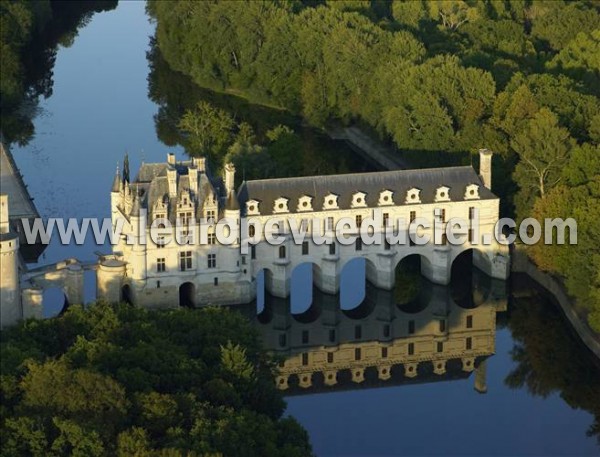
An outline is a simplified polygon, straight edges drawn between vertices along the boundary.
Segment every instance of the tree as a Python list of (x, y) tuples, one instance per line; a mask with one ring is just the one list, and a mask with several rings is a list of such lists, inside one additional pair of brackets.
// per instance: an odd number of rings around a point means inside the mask
[(226, 112), (220, 109), (216, 108), (204, 101), (199, 101), (194, 110), (187, 110), (183, 115), (179, 123), (179, 128), (188, 135), (187, 138), (188, 152), (192, 155), (206, 155), (210, 157), (216, 157), (224, 153), (232, 138), (232, 131), (235, 124), (232, 117)]
[(532, 185), (537, 191), (538, 195), (544, 198), (547, 192), (561, 180), (561, 171), (567, 160), (574, 143), (567, 130), (558, 125), (558, 117), (548, 109), (542, 108), (527, 125), (524, 130), (517, 134), (511, 142), (511, 146), (519, 156), (519, 162), (516, 172), (522, 180), (518, 183), (522, 188), (529, 192), (528, 186)]
[[(311, 456), (307, 435), (293, 419), (282, 419), (285, 405), (273, 379), (273, 363), (261, 345), (256, 332), (246, 318), (232, 310), (207, 308), (200, 310), (149, 311), (124, 305), (97, 303), (85, 310), (74, 304), (60, 317), (44, 321), (27, 321), (0, 333), (0, 398), (2, 402), (0, 454), (8, 456), (31, 455), (37, 457), (65, 455), (89, 456), (212, 455), (237, 456)], [(48, 344), (48, 337), (63, 340), (58, 344)], [(291, 441), (284, 433), (293, 433)]]

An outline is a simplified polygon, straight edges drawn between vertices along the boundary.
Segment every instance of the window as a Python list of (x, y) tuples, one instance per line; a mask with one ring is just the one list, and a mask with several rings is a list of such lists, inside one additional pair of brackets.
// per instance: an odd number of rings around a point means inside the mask
[(382, 347), (381, 350), (381, 357), (383, 358), (387, 358), (388, 356), (388, 348), (386, 347)]
[(186, 227), (190, 225), (190, 222), (192, 217), (192, 213), (190, 212), (183, 212), (179, 213), (179, 218), (181, 221), (181, 225), (184, 227)]
[(384, 239), (384, 250), (389, 250), (391, 249), (391, 245), (387, 239), (388, 238)]
[(192, 251), (182, 251), (184, 252), (180, 252), (180, 271), (184, 271), (188, 270), (192, 268)]
[(309, 340), (309, 331), (307, 330), (303, 330), (302, 333), (302, 344), (308, 344)]
[(444, 231), (444, 233), (442, 233), (441, 240), (441, 245), (447, 245), (447, 235)]
[(208, 254), (208, 258), (207, 267), (210, 268), (216, 268), (216, 254)]
[(443, 333), (444, 332), (446, 331), (446, 321), (444, 320), (440, 320), (439, 323), (439, 331)]
[(356, 215), (355, 219), (357, 228), (359, 231), (362, 224), (362, 215)]
[(308, 255), (309, 253), (309, 246), (308, 241), (303, 241), (302, 244), (302, 255)]
[(466, 350), (471, 350), (472, 348), (472, 339), (471, 337), (467, 337), (466, 340)]
[(308, 353), (302, 353), (302, 365), (307, 366), (309, 362), (309, 358)]
[(251, 245), (251, 259), (256, 259), (256, 247), (255, 245)]
[(219, 280), (218, 282), (218, 277), (215, 277), (214, 280), (214, 286), (218, 286)]
[(216, 234), (214, 233), (209, 233), (208, 236), (208, 244), (211, 245), (215, 245), (217, 240), (216, 238)]
[(386, 338), (390, 337), (390, 326), (389, 324), (385, 324), (383, 327), (383, 336)]
[(383, 213), (383, 227), (387, 227), (389, 223), (389, 213), (385, 212), (387, 213)]
[(280, 259), (284, 259), (286, 256), (286, 247), (284, 246), (280, 246), (278, 251), (279, 253), (279, 257)]
[(472, 315), (468, 315), (466, 318), (466, 328), (471, 329), (473, 326), (473, 317)]
[(158, 236), (156, 241), (156, 245), (158, 249), (164, 248), (165, 245), (164, 236)]
[(336, 247), (335, 243), (331, 242), (333, 243), (329, 244), (329, 254), (331, 255), (335, 255), (336, 251)]
[(356, 325), (355, 328), (355, 339), (361, 339), (362, 337), (362, 329), (361, 325)]
[(251, 223), (248, 227), (248, 234), (250, 237), (254, 237), (256, 232), (256, 229), (254, 225), (252, 224)]
[(241, 259), (242, 265), (246, 265), (246, 257), (245, 255), (241, 257)]
[(415, 322), (414, 320), (410, 320), (408, 323), (408, 333), (410, 334), (414, 334), (415, 332)]
[(329, 332), (329, 342), (333, 342), (332, 343), (336, 341), (336, 336), (335, 329), (330, 329)]
[(355, 348), (355, 360), (361, 360), (361, 356), (362, 356), (361, 352), (361, 348)]
[(410, 211), (410, 222), (411, 224), (414, 220), (415, 222), (416, 216), (416, 211)]
[(157, 267), (157, 272), (165, 272), (166, 268), (165, 258), (157, 258), (156, 269)]
[(362, 251), (362, 245), (363, 247), (362, 239), (359, 237), (358, 237), (355, 242), (355, 250), (358, 251)]
[(443, 352), (443, 342), (437, 342), (437, 352), (439, 353)]
[(208, 222), (214, 222), (215, 220), (215, 210), (207, 210), (206, 213), (206, 218)]
[(334, 218), (332, 217), (328, 217), (327, 220), (327, 230), (331, 231), (332, 230), (334, 229)]
[(157, 289), (161, 287), (161, 283), (160, 281), (156, 281), (156, 287)]
[(279, 335), (279, 343), (280, 347), (282, 347), (286, 346), (287, 341), (287, 337), (285, 333), (283, 333)]
[(303, 219), (301, 220), (300, 229), (301, 231), (308, 232), (309, 222), (309, 220), (307, 219)]
[(408, 355), (414, 355), (414, 343), (409, 343), (408, 346)]
[(334, 359), (334, 353), (332, 352), (328, 352), (327, 355), (327, 362), (329, 363), (333, 363)]
[(436, 214), (439, 222), (445, 222), (446, 213), (445, 209), (436, 209), (435, 211), (434, 209), (434, 214)]
[(470, 228), (468, 231), (468, 239), (469, 243), (473, 243), (474, 241), (474, 229)]
[(469, 207), (469, 220), (473, 220), (474, 219), (475, 211), (475, 207)]

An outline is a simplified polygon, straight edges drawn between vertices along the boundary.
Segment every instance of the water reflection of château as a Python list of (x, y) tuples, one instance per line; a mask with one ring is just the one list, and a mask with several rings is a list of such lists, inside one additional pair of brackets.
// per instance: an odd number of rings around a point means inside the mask
[(268, 349), (272, 351), (280, 361), (276, 380), (278, 388), (289, 394), (315, 393), (343, 389), (428, 382), (467, 378), (475, 371), (474, 387), (479, 393), (487, 392), (485, 360), (495, 352), (496, 314), (507, 310), (506, 285), (501, 281), (486, 279), (474, 272), (469, 297), (454, 288), (426, 283), (415, 300), (405, 305), (397, 305), (394, 292), (377, 289), (368, 285), (365, 299), (359, 307), (351, 311), (342, 311), (339, 306), (339, 297), (314, 291), (311, 309), (301, 315), (291, 315), (289, 300), (268, 297), (265, 309), (256, 319), (256, 324)]

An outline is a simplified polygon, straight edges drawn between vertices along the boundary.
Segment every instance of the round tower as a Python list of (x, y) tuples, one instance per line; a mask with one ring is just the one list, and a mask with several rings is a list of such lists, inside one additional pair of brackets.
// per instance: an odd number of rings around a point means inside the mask
[(123, 280), (125, 276), (126, 266), (125, 262), (111, 258), (106, 259), (101, 259), (96, 272), (97, 285), (96, 294), (97, 298), (112, 303), (117, 303), (121, 301), (121, 291)]
[(21, 303), (21, 297), (19, 279), (19, 239), (18, 234), (11, 232), (9, 224), (8, 195), (1, 195), (0, 198), (0, 327), (2, 328), (16, 324), (23, 317)]

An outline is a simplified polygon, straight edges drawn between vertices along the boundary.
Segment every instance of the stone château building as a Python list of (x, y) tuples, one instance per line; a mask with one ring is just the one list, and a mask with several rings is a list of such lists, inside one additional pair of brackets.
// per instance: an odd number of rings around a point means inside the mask
[[(506, 279), (509, 273), (508, 248), (494, 238), (494, 228), (499, 216), (499, 199), (491, 191), (491, 151), (480, 150), (480, 175), (470, 166), (414, 170), (403, 170), (355, 174), (244, 181), (237, 192), (234, 185), (235, 169), (230, 163), (225, 166), (223, 179), (212, 176), (203, 157), (178, 163), (170, 153), (166, 163), (142, 164), (136, 178), (130, 181), (128, 162), (124, 167), (122, 175), (117, 171), (111, 191), (111, 214), (113, 225), (123, 224), (123, 231), (111, 254), (101, 257), (97, 272), (98, 296), (114, 301), (123, 299), (140, 306), (163, 308), (169, 307), (248, 303), (256, 297), (256, 277), (264, 270), (265, 288), (276, 297), (289, 297), (292, 271), (299, 265), (307, 262), (313, 264), (313, 281), (321, 291), (333, 294), (338, 293), (342, 269), (349, 261), (358, 257), (365, 258), (367, 280), (377, 287), (390, 290), (394, 286), (396, 266), (409, 256), (420, 256), (422, 274), (435, 284), (449, 284), (452, 263), (463, 252), (473, 250), (473, 264), (493, 278)], [(448, 244), (444, 237), (440, 243), (416, 244), (366, 244), (359, 240), (349, 245), (336, 242), (317, 244), (311, 238), (297, 245), (286, 224), (293, 222), (311, 232), (318, 231), (332, 238), (339, 218), (352, 218), (357, 224), (374, 217), (383, 222), (375, 231), (400, 230), (395, 221), (399, 218), (409, 221), (421, 218), (429, 223), (443, 227), (454, 217), (471, 222), (463, 245)], [(168, 220), (174, 227), (178, 218), (188, 230), (199, 229), (203, 219), (217, 222), (225, 218), (236, 222), (228, 235), (236, 242), (226, 245), (221, 245), (210, 230), (204, 243), (187, 245), (151, 239), (150, 232), (153, 221)], [(251, 219), (271, 228), (257, 235), (250, 226), (247, 231), (238, 229)], [(277, 234), (283, 242), (275, 246), (263, 240), (266, 234)], [(259, 236), (258, 243), (245, 252), (240, 248), (249, 238)], [(174, 230), (165, 234), (165, 239), (176, 237)], [(432, 233), (430, 228), (418, 233)], [(478, 224), (473, 215), (478, 213)]]

